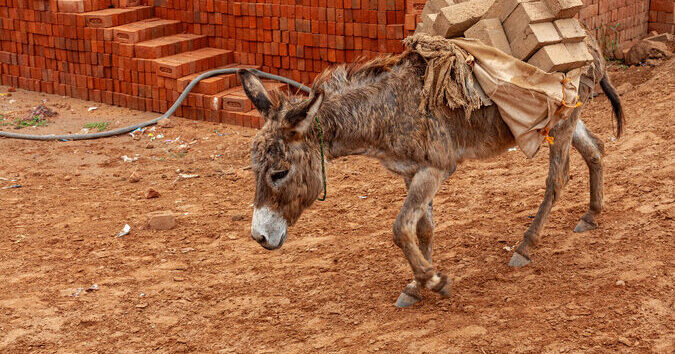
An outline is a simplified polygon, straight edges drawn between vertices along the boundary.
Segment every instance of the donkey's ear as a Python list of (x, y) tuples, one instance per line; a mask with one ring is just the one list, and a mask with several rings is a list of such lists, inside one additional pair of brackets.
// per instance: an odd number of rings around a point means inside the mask
[(324, 94), (321, 90), (317, 92), (313, 92), (311, 96), (297, 108), (296, 112), (290, 112), (287, 119), (293, 130), (299, 133), (304, 134), (311, 125), (317, 113), (323, 102)]
[(268, 114), (272, 106), (269, 94), (259, 78), (248, 69), (239, 69), (237, 73), (247, 96), (258, 110), (264, 115)]

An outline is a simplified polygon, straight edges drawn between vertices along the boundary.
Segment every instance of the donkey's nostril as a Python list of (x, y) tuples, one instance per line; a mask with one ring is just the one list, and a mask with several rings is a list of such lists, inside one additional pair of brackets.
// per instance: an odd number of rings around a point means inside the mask
[(260, 243), (264, 243), (267, 242), (267, 237), (264, 235), (260, 233), (255, 230), (252, 230), (251, 233), (252, 238), (256, 241)]

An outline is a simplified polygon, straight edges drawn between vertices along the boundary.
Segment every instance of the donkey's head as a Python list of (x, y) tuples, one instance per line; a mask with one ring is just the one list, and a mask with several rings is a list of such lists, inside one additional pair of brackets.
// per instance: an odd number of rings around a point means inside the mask
[(287, 227), (295, 223), (303, 211), (313, 203), (322, 191), (321, 168), (321, 160), (318, 143), (311, 129), (314, 118), (323, 101), (323, 93), (312, 92), (308, 98), (290, 97), (266, 90), (262, 82), (249, 70), (240, 70), (238, 74), (248, 97), (265, 119), (266, 123), (254, 139), (251, 151), (252, 169), (255, 175), (256, 187), (251, 232), (252, 238), (269, 250), (280, 248), (286, 239)]

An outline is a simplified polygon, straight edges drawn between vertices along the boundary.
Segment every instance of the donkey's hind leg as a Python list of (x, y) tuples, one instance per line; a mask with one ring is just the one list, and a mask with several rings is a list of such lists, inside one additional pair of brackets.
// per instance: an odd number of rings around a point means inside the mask
[(445, 172), (434, 168), (424, 168), (415, 174), (410, 183), (407, 197), (394, 225), (394, 241), (403, 251), (413, 270), (415, 281), (403, 293), (409, 296), (416, 295), (405, 292), (414, 288), (419, 291), (418, 285), (426, 287), (445, 296), (450, 296), (450, 284), (446, 276), (435, 272), (431, 263), (426, 257), (429, 253), (425, 254), (420, 248), (415, 239), (420, 221), (427, 216), (429, 205), (445, 177)]
[(583, 122), (579, 120), (576, 126), (573, 137), (572, 144), (579, 152), (584, 159), (589, 169), (590, 189), (590, 206), (588, 211), (580, 220), (573, 231), (580, 233), (597, 228), (595, 217), (601, 213), (603, 208), (603, 166), (602, 159), (604, 155), (604, 143), (586, 128)]
[[(432, 260), (433, 236), (433, 230), (434, 226), (433, 221), (433, 202), (430, 202), (427, 207), (427, 211), (420, 219), (417, 224), (417, 228), (416, 232), (420, 250), (427, 261), (433, 265)], [(401, 308), (410, 306), (422, 300), (421, 291), (418, 281), (414, 280), (410, 283), (409, 283), (399, 296), (396, 302), (396, 306)], [(406, 180), (406, 185), (409, 186), (409, 180)]]
[(544, 198), (534, 219), (527, 231), (525, 233), (523, 241), (517, 247), (509, 263), (513, 267), (519, 267), (524, 266), (530, 263), (529, 250), (539, 242), (540, 234), (553, 206), (562, 193), (562, 191), (568, 180), (569, 158), (569, 154), (573, 133), (581, 112), (581, 108), (576, 108), (568, 119), (561, 121), (551, 130), (550, 135), (554, 137), (554, 142), (550, 149), (550, 153), (549, 174), (546, 183), (546, 190)]

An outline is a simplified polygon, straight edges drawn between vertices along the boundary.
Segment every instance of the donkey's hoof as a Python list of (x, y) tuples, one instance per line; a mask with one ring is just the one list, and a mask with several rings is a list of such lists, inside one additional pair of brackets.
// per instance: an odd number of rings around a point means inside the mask
[(589, 223), (582, 218), (578, 223), (574, 229), (575, 234), (576, 233), (582, 233), (591, 230), (598, 228), (596, 224)]
[(525, 266), (531, 263), (530, 259), (522, 255), (515, 251), (509, 263), (509, 266), (514, 267), (516, 268)]
[(442, 298), (449, 298), (451, 295), (451, 282), (452, 281), (448, 280), (441, 290), (438, 291)]
[(406, 308), (413, 305), (418, 302), (422, 300), (421, 299), (407, 294), (403, 291), (398, 298), (395, 304), (396, 307), (401, 308)]

